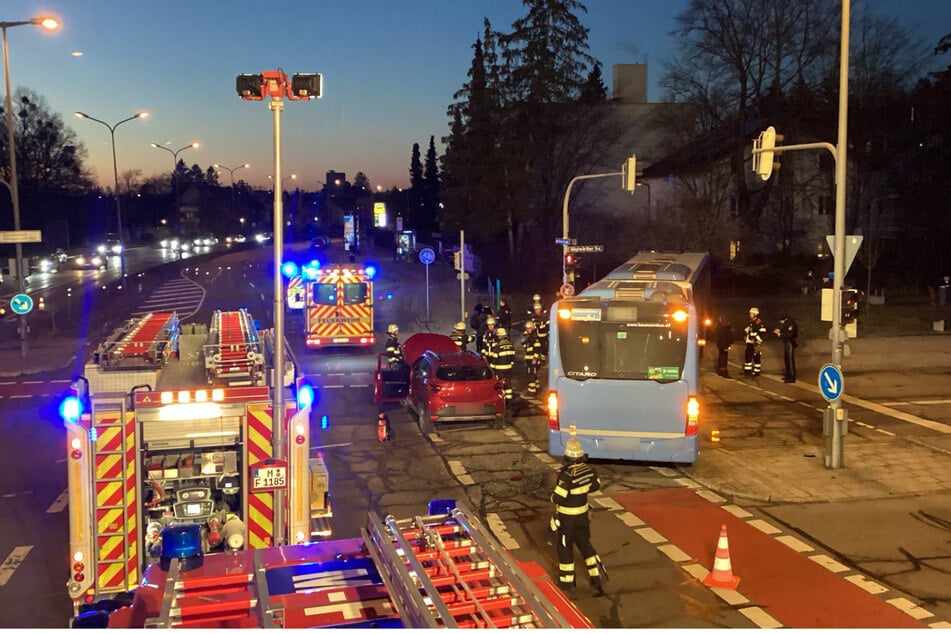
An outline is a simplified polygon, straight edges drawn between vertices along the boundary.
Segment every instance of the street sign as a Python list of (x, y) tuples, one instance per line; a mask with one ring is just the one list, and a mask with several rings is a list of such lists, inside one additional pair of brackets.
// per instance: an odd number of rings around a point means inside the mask
[(467, 273), (457, 273), (456, 278), (460, 280), (469, 279), (470, 277), (469, 273), (465, 272)]
[(570, 253), (598, 253), (603, 252), (604, 248), (603, 245), (571, 245), (573, 246), (568, 246), (567, 251)]
[(572, 297), (574, 294), (574, 286), (570, 283), (566, 283), (561, 286), (559, 290), (560, 294), (564, 297)]
[[(847, 235), (845, 238), (845, 260), (843, 268), (843, 276), (847, 274), (862, 243), (863, 239), (863, 235)], [(827, 235), (826, 238), (834, 259), (835, 255), (835, 235)]]
[(573, 238), (555, 238), (555, 245), (574, 245), (577, 243), (577, 239)]
[(834, 401), (840, 397), (844, 389), (844, 379), (842, 374), (837, 366), (830, 364), (826, 364), (820, 370), (818, 378), (819, 386), (820, 391), (824, 399), (830, 402)]
[(420, 250), (419, 255), (419, 260), (424, 264), (428, 265), (435, 261), (435, 254), (432, 249), (427, 247)]
[(23, 294), (15, 294), (10, 301), (11, 309), (16, 313), (20, 315), (24, 315), (30, 312), (33, 307), (33, 300), (29, 295)]
[(35, 243), (42, 242), (41, 231), (39, 230), (20, 230), (18, 231), (0, 231), (0, 243)]

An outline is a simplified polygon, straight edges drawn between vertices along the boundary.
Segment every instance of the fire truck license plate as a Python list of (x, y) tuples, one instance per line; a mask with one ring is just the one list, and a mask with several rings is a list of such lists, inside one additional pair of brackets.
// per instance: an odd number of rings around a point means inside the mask
[(286, 477), (286, 467), (266, 467), (253, 470), (252, 490), (285, 488), (287, 482)]

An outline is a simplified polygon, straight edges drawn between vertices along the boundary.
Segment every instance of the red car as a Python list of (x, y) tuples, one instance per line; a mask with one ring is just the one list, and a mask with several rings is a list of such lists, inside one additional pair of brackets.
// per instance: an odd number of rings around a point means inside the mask
[(376, 403), (403, 401), (418, 414), (420, 430), (424, 433), (432, 432), (437, 423), (446, 422), (487, 420), (504, 421), (505, 405), (502, 383), (494, 374), (486, 361), (474, 352), (462, 353), (448, 336), (430, 333), (417, 333), (403, 342), (404, 362), (399, 368), (389, 368), (384, 355), (380, 355), (374, 385), (374, 399)]

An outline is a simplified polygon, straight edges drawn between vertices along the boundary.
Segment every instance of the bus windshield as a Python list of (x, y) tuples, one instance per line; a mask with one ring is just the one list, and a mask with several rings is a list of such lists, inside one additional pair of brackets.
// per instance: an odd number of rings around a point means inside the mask
[(674, 381), (679, 380), (684, 366), (687, 348), (687, 334), (686, 321), (669, 325), (564, 320), (559, 322), (559, 339), (563, 369), (566, 377), (578, 380), (592, 378), (611, 379)]

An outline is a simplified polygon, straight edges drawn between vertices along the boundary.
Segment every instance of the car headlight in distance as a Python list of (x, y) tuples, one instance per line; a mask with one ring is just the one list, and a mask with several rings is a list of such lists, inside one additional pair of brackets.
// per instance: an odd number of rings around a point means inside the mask
[(97, 248), (97, 252), (101, 253), (105, 253), (106, 252), (106, 248), (105, 245), (98, 245)]
[(112, 252), (115, 254), (121, 254), (122, 250), (122, 245), (117, 244), (112, 246)]

